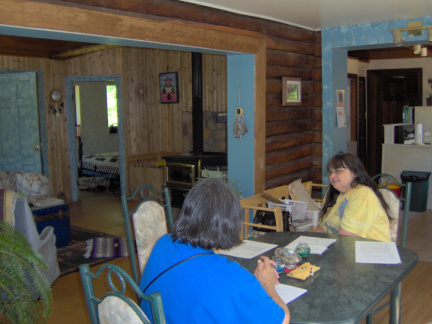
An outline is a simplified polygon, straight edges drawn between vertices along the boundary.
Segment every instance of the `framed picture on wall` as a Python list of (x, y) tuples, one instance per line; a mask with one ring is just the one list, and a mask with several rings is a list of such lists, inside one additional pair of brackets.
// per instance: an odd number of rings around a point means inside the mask
[(282, 80), (282, 105), (286, 106), (287, 105), (300, 105), (301, 103), (302, 98), (301, 89), (301, 79), (297, 78), (283, 77)]
[(159, 73), (160, 97), (160, 103), (179, 103), (178, 78), (178, 72), (169, 72), (165, 73)]

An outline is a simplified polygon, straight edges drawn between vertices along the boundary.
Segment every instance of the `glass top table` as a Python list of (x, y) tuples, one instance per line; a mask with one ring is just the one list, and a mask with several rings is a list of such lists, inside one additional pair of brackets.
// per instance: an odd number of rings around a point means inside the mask
[[(307, 261), (322, 268), (304, 281), (288, 277), (283, 272), (280, 276), (279, 283), (306, 289), (306, 293), (288, 304), (291, 315), (291, 323), (357, 323), (370, 314), (386, 296), (391, 293), (391, 310), (390, 323), (396, 323), (400, 322), (400, 293), (393, 293), (400, 290), (400, 281), (416, 266), (418, 259), (417, 254), (405, 248), (398, 247), (402, 263), (394, 265), (364, 264), (356, 264), (355, 259), (355, 241), (371, 241), (360, 237), (344, 236), (322, 233), (302, 232), (270, 232), (256, 239), (261, 242), (276, 244), (280, 247), (284, 247), (300, 236), (308, 236), (338, 239), (321, 255), (312, 254), (307, 257)], [(227, 258), (234, 260), (253, 273), (256, 267), (258, 257), (251, 259), (244, 259), (232, 257)], [(275, 248), (263, 254), (271, 258), (274, 254)]]

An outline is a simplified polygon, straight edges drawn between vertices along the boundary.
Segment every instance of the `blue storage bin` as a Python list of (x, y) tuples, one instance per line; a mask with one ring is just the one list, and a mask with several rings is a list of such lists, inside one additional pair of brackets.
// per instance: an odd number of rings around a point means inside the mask
[(33, 206), (32, 210), (33, 216), (35, 221), (38, 232), (41, 233), (45, 227), (50, 226), (54, 226), (54, 233), (56, 236), (56, 248), (67, 246), (70, 241), (70, 226), (69, 207), (65, 204), (53, 206), (38, 208)]

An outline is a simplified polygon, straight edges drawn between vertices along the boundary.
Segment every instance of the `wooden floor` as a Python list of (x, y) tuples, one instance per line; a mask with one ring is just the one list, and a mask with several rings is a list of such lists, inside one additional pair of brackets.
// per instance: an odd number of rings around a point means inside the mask
[[(426, 324), (432, 321), (432, 209), (423, 213), (411, 213), (410, 216), (407, 240), (407, 247), (418, 253), (421, 260), (412, 272), (402, 282), (402, 323)], [(72, 203), (70, 207), (71, 219), (71, 225), (82, 227), (119, 236), (125, 237), (125, 232), (122, 215), (120, 198), (108, 194), (98, 198), (94, 198)], [(50, 324), (60, 324), (76, 323), (85, 324), (90, 323), (80, 280), (79, 271), (57, 279), (53, 284), (53, 292), (54, 296), (53, 313), (46, 323)], [(373, 323), (388, 323), (388, 307), (373, 317)], [(129, 273), (131, 273), (129, 258), (119, 258), (111, 262), (120, 266)], [(98, 282), (95, 291), (103, 291), (105, 282)], [(100, 267), (95, 265), (92, 271)]]

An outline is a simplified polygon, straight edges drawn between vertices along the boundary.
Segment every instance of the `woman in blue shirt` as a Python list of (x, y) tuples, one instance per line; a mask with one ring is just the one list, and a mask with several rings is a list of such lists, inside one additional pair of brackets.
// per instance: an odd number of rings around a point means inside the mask
[[(140, 287), (147, 294), (154, 292), (161, 292), (167, 323), (289, 323), (290, 316), (288, 308), (276, 292), (275, 287), (278, 282), (278, 275), (271, 260), (263, 256), (258, 262), (254, 275), (239, 265), (218, 254), (220, 249), (229, 249), (241, 244), (240, 236), (242, 213), (239, 201), (233, 190), (224, 182), (218, 179), (206, 179), (197, 183), (187, 195), (172, 235), (163, 235), (155, 245), (142, 275)], [(148, 303), (142, 303), (141, 307), (151, 320), (151, 311)]]

